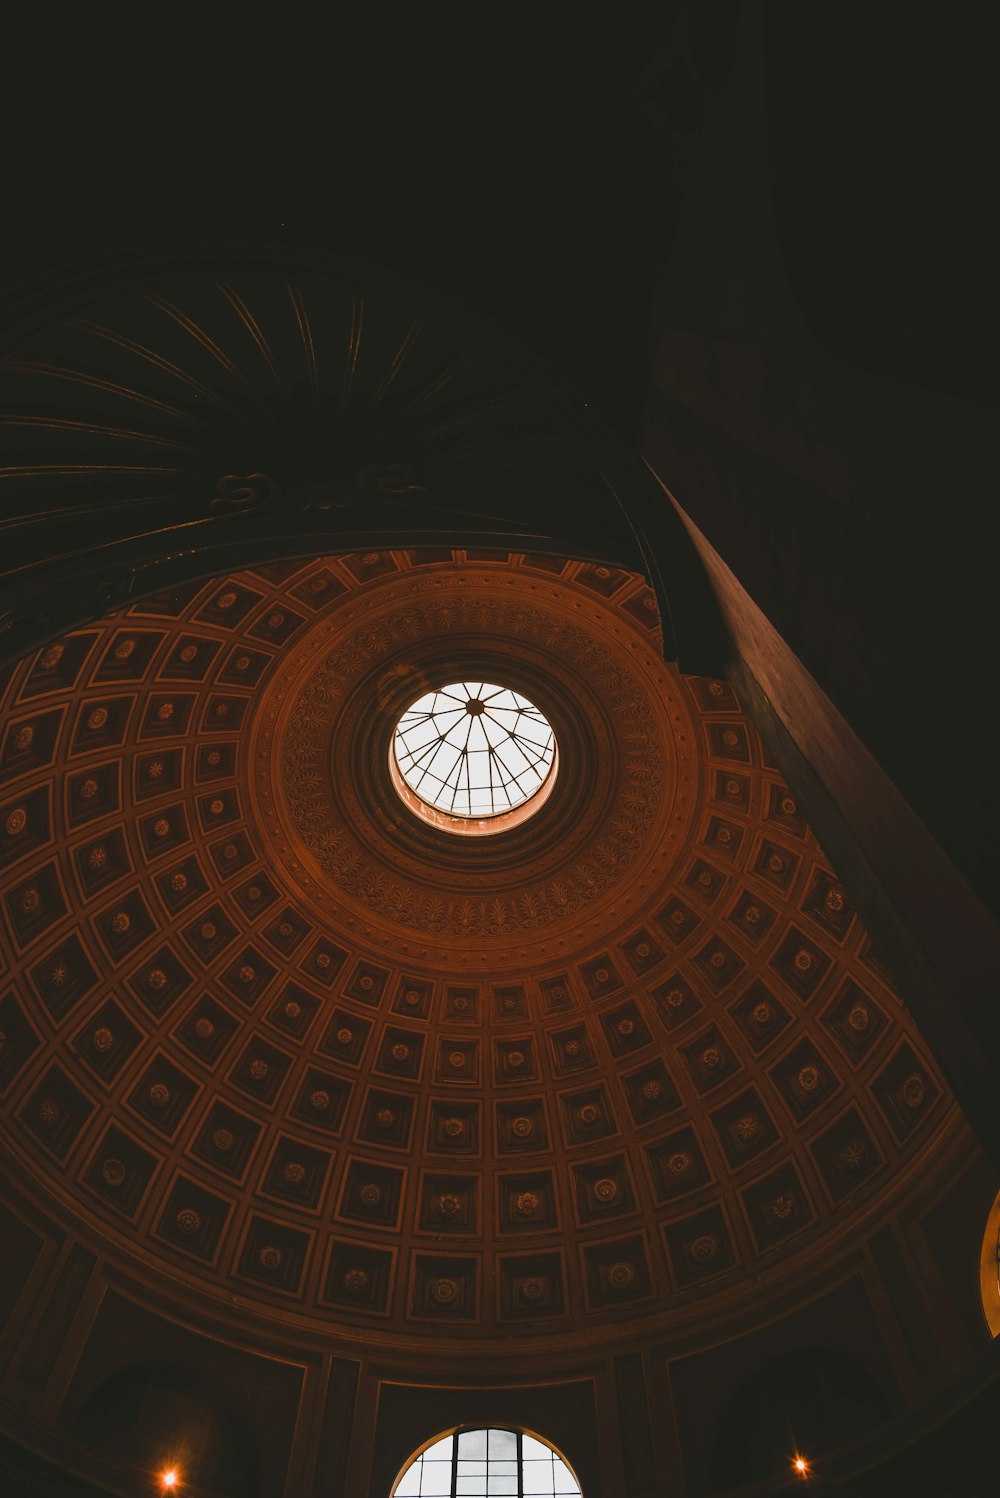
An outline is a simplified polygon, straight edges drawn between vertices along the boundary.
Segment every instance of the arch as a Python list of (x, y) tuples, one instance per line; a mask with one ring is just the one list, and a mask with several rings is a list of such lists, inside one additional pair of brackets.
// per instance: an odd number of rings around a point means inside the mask
[(980, 1288), (983, 1312), (992, 1337), (1000, 1336), (1000, 1193), (998, 1193), (990, 1210), (984, 1230), (980, 1259)]
[(545, 1438), (517, 1427), (493, 1426), (458, 1427), (431, 1439), (410, 1456), (393, 1484), (390, 1498), (583, 1498), (580, 1482), (567, 1459)]

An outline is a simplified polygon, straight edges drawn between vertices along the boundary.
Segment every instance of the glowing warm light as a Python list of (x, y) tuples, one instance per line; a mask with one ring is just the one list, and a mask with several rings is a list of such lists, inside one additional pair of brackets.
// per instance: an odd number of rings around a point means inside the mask
[(161, 1474), (161, 1484), (165, 1492), (171, 1492), (176, 1490), (178, 1482), (178, 1475), (175, 1469), (168, 1469)]
[(792, 1465), (797, 1474), (802, 1477), (806, 1477), (809, 1472), (809, 1463), (803, 1456), (797, 1455), (794, 1459)]

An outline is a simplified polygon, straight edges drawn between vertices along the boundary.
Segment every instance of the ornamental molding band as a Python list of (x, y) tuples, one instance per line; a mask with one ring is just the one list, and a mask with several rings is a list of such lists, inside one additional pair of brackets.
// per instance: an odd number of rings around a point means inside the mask
[[(519, 955), (550, 959), (557, 954), (547, 930), (578, 925), (608, 904), (614, 919), (627, 920), (627, 902), (639, 902), (689, 830), (694, 811), (692, 724), (669, 669), (636, 629), (618, 624), (606, 640), (593, 629), (607, 618), (608, 607), (586, 604), (553, 582), (530, 581), (521, 597), (511, 595), (510, 579), (490, 570), (457, 569), (373, 585), (355, 605), (346, 604), (309, 633), (272, 685), (267, 708), (254, 720), (250, 754), (259, 814), (296, 887), (327, 909), (333, 892), (352, 901), (346, 917), (376, 941), (382, 935), (370, 918), (402, 928), (403, 948), (434, 964), (442, 933), (477, 944), (446, 955), (446, 967), (510, 963), (495, 950), (516, 935)], [(396, 717), (431, 668), (464, 662), (500, 662), (551, 704), (552, 722), (566, 721), (564, 768), (545, 816), (520, 836), (514, 864), (497, 863), (493, 848), (442, 848), (440, 839), (405, 849), (385, 815), (393, 800), (384, 767)], [(586, 766), (572, 745), (587, 742)]]
[[(0, 708), (0, 1132), (13, 1192), (153, 1304), (202, 1304), (315, 1345), (360, 1346), (419, 1364), (430, 1332), (443, 1356), (475, 1344), (499, 1372), (524, 1356), (522, 1333), (545, 1349), (634, 1347), (635, 1329), (681, 1349), (706, 1346), (809, 1300), (818, 1258), (853, 1266), (868, 1235), (947, 1179), (969, 1134), (854, 911), (727, 681), (684, 676), (663, 658), (656, 606), (645, 579), (622, 568), (525, 552), (442, 548), (293, 558), (164, 589), (52, 641), (5, 672)], [(492, 837), (459, 837), (414, 815), (389, 780), (389, 743), (401, 713), (427, 689), (457, 680), (506, 682), (542, 710), (558, 739), (559, 773), (538, 812)]]

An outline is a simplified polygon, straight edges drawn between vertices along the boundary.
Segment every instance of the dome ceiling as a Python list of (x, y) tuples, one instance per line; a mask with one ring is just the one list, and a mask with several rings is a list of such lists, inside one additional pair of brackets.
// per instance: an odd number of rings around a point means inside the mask
[[(641, 578), (614, 568), (517, 554), (424, 551), (329, 556), (242, 572), (149, 598), (44, 648), (6, 674), (0, 747), (1, 870), (0, 1067), (6, 1144), (31, 1167), (25, 1183), (131, 1267), (323, 1323), (375, 1332), (485, 1336), (511, 1327), (551, 1334), (637, 1316), (698, 1315), (775, 1264), (805, 1263), (818, 1237), (841, 1242), (875, 1205), (895, 1197), (957, 1114), (831, 869), (726, 682), (683, 677), (663, 659), (655, 601)], [(398, 716), (425, 689), (472, 675), (522, 691), (554, 725), (561, 763), (551, 796), (531, 819), (494, 838), (458, 838), (415, 818), (391, 787), (387, 751)]]

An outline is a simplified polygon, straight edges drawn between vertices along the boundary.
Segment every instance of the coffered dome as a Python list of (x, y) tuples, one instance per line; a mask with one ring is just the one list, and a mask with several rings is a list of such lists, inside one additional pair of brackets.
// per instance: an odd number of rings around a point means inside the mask
[[(0, 759), (3, 904), (0, 1060), (6, 1138), (24, 1162), (23, 1186), (136, 1274), (367, 1339), (386, 1329), (397, 1352), (434, 1325), (444, 1338), (527, 1333), (615, 1337), (624, 1316), (709, 1328), (731, 1316), (743, 1289), (787, 1299), (821, 1240), (841, 1245), (906, 1192), (958, 1115), (832, 870), (726, 682), (683, 677), (663, 658), (655, 600), (641, 577), (614, 568), (515, 553), (371, 552), (270, 565), (153, 596), (44, 648), (7, 674)], [(390, 745), (401, 713), (424, 693), (454, 681), (502, 682), (540, 708), (558, 740), (559, 774), (538, 813), (487, 838), (461, 837), (414, 814), (390, 783)]]

